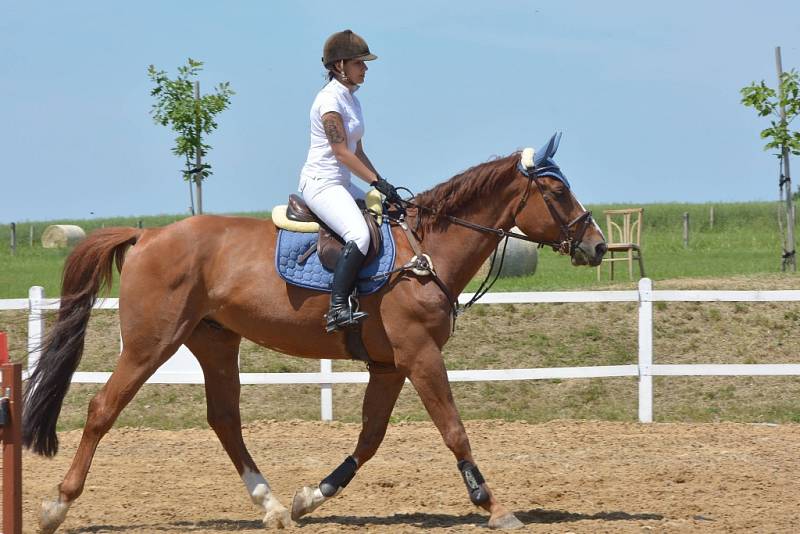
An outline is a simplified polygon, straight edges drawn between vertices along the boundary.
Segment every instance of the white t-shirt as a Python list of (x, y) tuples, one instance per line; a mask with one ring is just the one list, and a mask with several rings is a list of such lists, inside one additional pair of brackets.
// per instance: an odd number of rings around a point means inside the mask
[(310, 121), (311, 125), (310, 144), (307, 159), (301, 171), (300, 190), (303, 190), (305, 180), (313, 179), (345, 185), (350, 184), (351, 172), (347, 167), (339, 162), (335, 156), (325, 133), (321, 117), (328, 112), (336, 112), (341, 116), (346, 133), (348, 150), (355, 152), (358, 141), (362, 138), (364, 131), (364, 123), (360, 103), (353, 93), (338, 80), (333, 79), (317, 94), (310, 111)]

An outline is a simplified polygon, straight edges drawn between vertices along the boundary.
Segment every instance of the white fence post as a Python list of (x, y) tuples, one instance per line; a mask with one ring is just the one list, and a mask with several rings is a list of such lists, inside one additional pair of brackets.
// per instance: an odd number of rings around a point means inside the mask
[[(321, 420), (326, 421), (333, 421), (332, 400), (332, 383), (321, 383)], [(320, 362), (320, 373), (323, 375), (330, 375), (332, 372), (332, 361), (329, 359), (322, 359)]]
[(642, 278), (638, 283), (639, 293), (638, 351), (639, 381), (639, 421), (643, 423), (649, 423), (653, 421), (653, 393), (652, 380), (653, 346), (652, 323), (653, 318), (652, 307), (652, 281), (648, 278)]
[(29, 290), (29, 306), (28, 329), (28, 373), (32, 372), (37, 364), (41, 354), (41, 346), (44, 329), (44, 320), (42, 310), (44, 295), (44, 288), (40, 286), (32, 286)]

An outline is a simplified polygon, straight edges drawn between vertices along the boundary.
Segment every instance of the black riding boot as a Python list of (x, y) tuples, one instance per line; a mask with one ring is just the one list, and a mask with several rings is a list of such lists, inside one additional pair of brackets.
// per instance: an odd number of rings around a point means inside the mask
[(336, 263), (332, 285), (330, 309), (326, 316), (327, 322), (326, 331), (331, 332), (348, 325), (354, 324), (368, 316), (365, 312), (358, 311), (358, 304), (355, 297), (351, 297), (359, 271), (365, 258), (356, 245), (355, 241), (348, 241), (344, 247)]

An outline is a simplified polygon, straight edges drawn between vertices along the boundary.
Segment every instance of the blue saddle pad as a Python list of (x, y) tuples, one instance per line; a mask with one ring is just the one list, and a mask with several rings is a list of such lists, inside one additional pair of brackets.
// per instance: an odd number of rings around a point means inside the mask
[[(306, 288), (329, 292), (331, 288), (333, 273), (324, 267), (321, 263), (317, 252), (312, 253), (303, 264), (298, 264), (297, 259), (311, 247), (318, 237), (318, 233), (301, 233), (279, 229), (276, 256), (276, 267), (281, 278), (291, 284)], [(362, 268), (359, 273), (358, 289), (360, 294), (364, 295), (376, 292), (386, 283), (389, 277), (382, 277), (376, 280), (370, 280), (369, 277), (388, 272), (393, 268), (395, 259), (395, 245), (388, 222), (384, 222), (381, 226), (381, 232), (383, 236), (383, 242), (377, 259)]]

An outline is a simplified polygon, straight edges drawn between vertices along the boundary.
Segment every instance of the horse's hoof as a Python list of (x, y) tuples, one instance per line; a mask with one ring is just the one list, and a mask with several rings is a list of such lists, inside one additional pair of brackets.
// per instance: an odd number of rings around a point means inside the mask
[(521, 528), (525, 525), (515, 517), (514, 514), (509, 512), (498, 517), (491, 517), (488, 523), (488, 527), (494, 529), (501, 529), (508, 530)]
[(281, 505), (277, 506), (266, 514), (263, 520), (264, 527), (268, 529), (281, 529), (293, 526), (293, 523), (288, 510)]
[(296, 520), (318, 508), (326, 499), (316, 486), (306, 486), (297, 490), (293, 498), (291, 516), (292, 520)]
[(59, 499), (49, 501), (43, 501), (42, 504), (40, 519), (40, 534), (51, 534), (57, 530), (66, 517), (70, 504), (63, 502)]
[(291, 519), (296, 521), (297, 520), (308, 512), (308, 508), (311, 502), (311, 496), (309, 490), (310, 488), (306, 486), (296, 491), (293, 497), (291, 513)]

